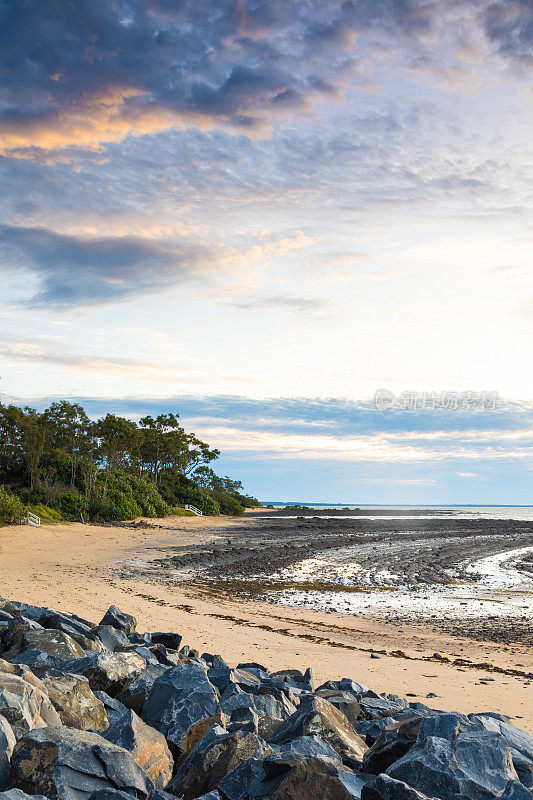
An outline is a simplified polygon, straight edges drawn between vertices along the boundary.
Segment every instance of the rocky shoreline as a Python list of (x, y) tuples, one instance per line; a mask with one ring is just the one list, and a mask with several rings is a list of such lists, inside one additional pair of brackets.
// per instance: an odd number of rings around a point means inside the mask
[[(365, 614), (376, 614), (394, 624), (429, 624), (440, 630), (477, 639), (510, 644), (533, 645), (533, 633), (530, 622), (533, 591), (516, 593), (514, 605), (507, 614), (505, 600), (513, 597), (513, 588), (501, 588), (475, 598), (467, 590), (477, 588), (481, 577), (471, 566), (486, 559), (522, 549), (525, 553), (513, 564), (518, 573), (531, 583), (533, 564), (533, 523), (513, 520), (459, 519), (359, 519), (312, 517), (289, 518), (282, 513), (264, 517), (260, 512), (236, 528), (220, 528), (218, 538), (200, 545), (178, 545), (162, 548), (163, 554), (148, 564), (128, 565), (128, 572), (164, 580), (188, 582), (204, 591), (272, 602), (283, 602), (313, 608), (322, 596), (331, 595), (330, 610), (349, 613), (356, 597)], [(458, 599), (455, 608), (432, 608), (431, 597), (443, 602), (454, 587), (464, 590), (465, 600)], [(373, 593), (391, 601), (384, 611), (379, 611), (379, 601), (367, 610), (362, 606), (366, 593)], [(299, 568), (316, 558), (320, 563), (304, 576)], [(476, 603), (480, 612), (470, 616), (464, 610)], [(360, 568), (345, 578), (355, 560)], [(352, 593), (344, 605), (336, 600)]]
[(483, 710), (472, 715), (444, 712), (422, 703), (374, 691), (351, 677), (314, 686), (312, 670), (284, 669), (273, 673), (254, 661), (230, 667), (221, 656), (192, 650), (177, 632), (138, 633), (135, 617), (111, 605), (99, 624), (47, 608), (0, 600), (0, 800), (28, 800), (32, 797), (66, 800), (196, 800), (261, 800), (427, 800), (533, 800), (533, 736), (513, 726), (508, 717)]

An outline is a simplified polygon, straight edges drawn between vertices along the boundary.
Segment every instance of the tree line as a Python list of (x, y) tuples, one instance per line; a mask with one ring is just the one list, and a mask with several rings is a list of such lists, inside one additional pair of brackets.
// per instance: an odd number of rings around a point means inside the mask
[(198, 506), (206, 514), (228, 513), (241, 515), (246, 507), (260, 505), (256, 499), (245, 494), (241, 482), (217, 475), (210, 466), (221, 453), (182, 427), (177, 413), (144, 416), (138, 422), (109, 413), (97, 420), (91, 420), (81, 404), (59, 400), (41, 412), (31, 408), (0, 404), (0, 484), (3, 488), (0, 498), (0, 522), (2, 505), (38, 507), (54, 510), (67, 519), (98, 520), (128, 519), (138, 516), (165, 516), (172, 508), (188, 503)]

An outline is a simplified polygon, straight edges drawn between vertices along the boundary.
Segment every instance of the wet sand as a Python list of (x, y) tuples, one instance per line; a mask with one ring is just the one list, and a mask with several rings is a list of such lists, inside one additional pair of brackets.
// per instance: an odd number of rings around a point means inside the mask
[[(262, 661), (270, 668), (313, 666), (317, 681), (350, 676), (380, 691), (388, 691), (423, 702), (429, 692), (438, 696), (426, 701), (431, 707), (468, 712), (492, 710), (510, 715), (518, 726), (533, 732), (533, 709), (531, 701), (532, 657), (524, 641), (483, 640), (448, 632), (441, 625), (377, 618), (370, 614), (327, 613), (268, 603), (220, 584), (241, 572), (242, 564), (251, 558), (257, 567), (280, 565), (273, 553), (298, 547), (283, 564), (290, 567), (324, 537), (297, 529), (274, 529), (269, 543), (261, 520), (251, 515), (241, 521), (222, 518), (170, 518), (138, 528), (73, 524), (32, 528), (23, 526), (0, 528), (1, 596), (75, 612), (97, 621), (112, 602), (137, 616), (139, 629), (167, 629), (182, 632), (185, 642), (204, 651), (219, 652), (232, 664), (244, 659)], [(335, 531), (331, 537), (365, 535), (352, 529), (351, 533)], [(262, 549), (250, 553), (247, 542)], [(381, 658), (371, 660), (372, 651)], [(389, 535), (381, 529), (376, 536)]]

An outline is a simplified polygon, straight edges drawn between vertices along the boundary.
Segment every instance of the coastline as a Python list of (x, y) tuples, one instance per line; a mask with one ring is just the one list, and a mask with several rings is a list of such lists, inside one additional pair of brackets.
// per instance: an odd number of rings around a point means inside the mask
[[(192, 581), (184, 585), (126, 574), (124, 565), (163, 558), (175, 544), (203, 545), (218, 541), (228, 531), (237, 532), (251, 520), (216, 517), (178, 518), (149, 521), (153, 527), (134, 529), (108, 525), (102, 526), (76, 524), (45, 526), (39, 529), (22, 526), (0, 528), (0, 556), (3, 564), (0, 593), (5, 598), (53, 607), (98, 620), (112, 602), (137, 617), (140, 629), (171, 629), (181, 631), (191, 646), (221, 653), (230, 663), (252, 658), (273, 669), (312, 666), (317, 681), (352, 676), (377, 690), (391, 692), (423, 702), (430, 691), (438, 696), (431, 701), (432, 707), (468, 712), (492, 710), (512, 716), (515, 725), (533, 733), (533, 712), (528, 701), (533, 663), (528, 648), (436, 632), (428, 626), (387, 623), (366, 615), (332, 614), (207, 593)], [(433, 659), (436, 650), (447, 661)], [(371, 652), (380, 655), (380, 659), (371, 659)]]

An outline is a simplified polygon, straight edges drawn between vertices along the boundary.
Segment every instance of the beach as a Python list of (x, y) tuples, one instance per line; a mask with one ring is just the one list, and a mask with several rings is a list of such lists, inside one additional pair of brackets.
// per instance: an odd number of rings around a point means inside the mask
[(533, 732), (533, 711), (530, 686), (533, 667), (530, 649), (524, 643), (477, 639), (420, 623), (382, 619), (370, 614), (330, 613), (268, 602), (229, 592), (189, 570), (188, 580), (169, 578), (168, 563), (178, 550), (200, 554), (228, 548), (227, 542), (246, 538), (257, 523), (254, 514), (243, 519), (216, 517), (180, 517), (146, 521), (139, 526), (63, 524), (35, 528), (23, 525), (0, 528), (2, 571), (0, 594), (5, 598), (52, 607), (98, 621), (111, 603), (138, 617), (138, 628), (179, 631), (190, 646), (220, 654), (230, 663), (253, 659), (272, 669), (313, 667), (316, 682), (350, 676), (380, 691), (392, 692), (423, 703), (431, 692), (435, 694), (427, 704), (445, 710), (457, 709), (467, 713), (491, 710), (509, 715), (517, 726)]

